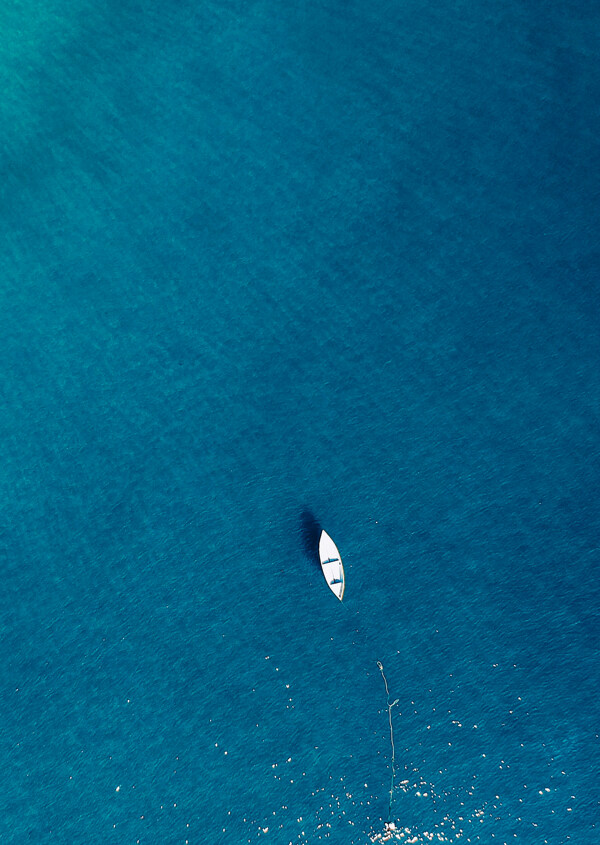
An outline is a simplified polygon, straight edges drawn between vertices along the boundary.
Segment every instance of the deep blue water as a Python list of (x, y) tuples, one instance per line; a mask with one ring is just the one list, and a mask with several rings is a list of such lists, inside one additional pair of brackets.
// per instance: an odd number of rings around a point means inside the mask
[[(173, 3), (75, 0), (24, 1), (0, 12), (1, 271), (0, 548), (2, 567), (0, 662), (0, 842), (84, 845), (294, 843), (366, 844), (387, 818), (391, 751), (381, 659), (393, 699), (397, 773), (392, 814), (405, 842), (586, 844), (599, 841), (600, 709), (598, 704), (600, 387), (599, 258), (600, 7), (590, 2), (402, 3), (324, 0), (302, 4), (224, 0)], [(315, 564), (310, 525), (323, 525), (339, 544), (348, 576), (344, 606), (335, 601)]]

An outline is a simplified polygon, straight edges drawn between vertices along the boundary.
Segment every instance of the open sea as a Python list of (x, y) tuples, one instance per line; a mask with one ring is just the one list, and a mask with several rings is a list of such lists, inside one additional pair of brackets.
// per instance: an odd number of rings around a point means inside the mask
[[(0, 12), (0, 843), (41, 845), (370, 845), (393, 822), (388, 842), (502, 845), (593, 845), (600, 842), (600, 5), (589, 0), (389, 2), (322, 0), (166, 0), (8, 0)], [(346, 570), (345, 602), (339, 604), (322, 577), (315, 551), (321, 526), (338, 544)]]

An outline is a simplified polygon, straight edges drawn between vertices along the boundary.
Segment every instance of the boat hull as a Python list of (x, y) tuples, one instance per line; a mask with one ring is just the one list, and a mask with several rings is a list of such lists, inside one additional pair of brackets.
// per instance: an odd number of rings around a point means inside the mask
[(337, 598), (342, 601), (345, 588), (345, 575), (340, 554), (334, 542), (326, 532), (322, 531), (319, 542), (319, 555), (322, 571), (328, 586)]

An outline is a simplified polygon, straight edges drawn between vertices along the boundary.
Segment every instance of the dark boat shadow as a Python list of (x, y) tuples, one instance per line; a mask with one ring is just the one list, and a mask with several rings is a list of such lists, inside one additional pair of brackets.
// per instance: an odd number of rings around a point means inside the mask
[(300, 519), (300, 527), (301, 539), (304, 553), (309, 560), (320, 570), (320, 562), (318, 548), (322, 527), (311, 512), (305, 509), (301, 514)]

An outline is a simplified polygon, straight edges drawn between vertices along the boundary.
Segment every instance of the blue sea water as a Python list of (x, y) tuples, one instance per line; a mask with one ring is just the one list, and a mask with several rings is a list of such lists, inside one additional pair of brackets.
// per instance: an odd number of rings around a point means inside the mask
[[(229, 0), (165, 3), (23, 0), (0, 11), (1, 272), (0, 543), (2, 586), (0, 605), (0, 842), (87, 845), (289, 843), (367, 844), (388, 819), (391, 750), (382, 662), (392, 697), (396, 772), (392, 811), (400, 842), (594, 844), (600, 823), (599, 590), (600, 337), (598, 304), (600, 8), (591, 2), (417, 3), (317, 0), (301, 4)], [(331, 533), (344, 558), (347, 582), (343, 606), (331, 595), (314, 560), (316, 527)]]

